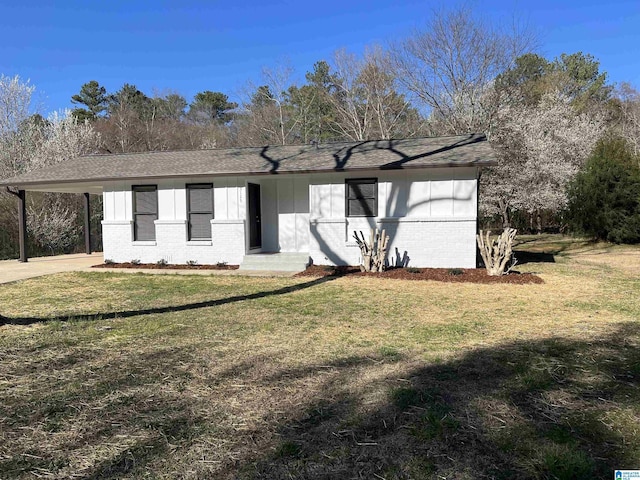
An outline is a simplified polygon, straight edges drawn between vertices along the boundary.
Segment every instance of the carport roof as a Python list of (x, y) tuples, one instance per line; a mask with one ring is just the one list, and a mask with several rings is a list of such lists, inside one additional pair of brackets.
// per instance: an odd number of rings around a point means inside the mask
[(495, 156), (484, 135), (471, 134), (454, 136), (300, 145), (275, 146), (114, 154), (97, 154), (82, 156), (1, 181), (0, 185), (22, 188), (36, 187), (40, 185), (58, 185), (90, 182), (94, 184), (110, 181), (155, 179), (183, 177), (285, 174), (369, 170), (390, 170), (420, 168), (474, 166), (488, 166), (496, 164)]

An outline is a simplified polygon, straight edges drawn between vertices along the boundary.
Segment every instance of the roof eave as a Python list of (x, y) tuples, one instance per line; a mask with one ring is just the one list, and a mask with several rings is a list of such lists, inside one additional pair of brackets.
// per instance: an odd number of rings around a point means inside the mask
[(377, 171), (410, 170), (442, 168), (477, 167), (494, 166), (498, 164), (496, 160), (485, 160), (466, 162), (442, 162), (424, 163), (420, 165), (385, 165), (373, 167), (369, 166), (346, 168), (330, 168), (290, 170), (280, 171), (276, 170), (270, 171), (226, 172), (182, 173), (158, 175), (102, 177), (70, 179), (27, 181), (19, 181), (19, 177), (14, 177), (16, 181), (9, 179), (0, 182), (0, 187), (12, 187), (17, 188), (34, 186), (85, 183), (96, 183), (135, 180), (154, 180), (180, 178), (203, 177), (261, 176), (309, 174), (324, 174), (338, 172), (343, 173), (367, 171)]

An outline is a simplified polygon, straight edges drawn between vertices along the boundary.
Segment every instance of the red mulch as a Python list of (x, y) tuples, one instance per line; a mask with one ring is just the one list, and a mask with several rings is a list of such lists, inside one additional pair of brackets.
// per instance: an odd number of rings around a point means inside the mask
[(392, 268), (380, 273), (366, 272), (361, 272), (359, 267), (337, 267), (317, 265), (311, 265), (304, 272), (300, 272), (295, 276), (308, 276), (319, 277), (352, 275), (409, 280), (430, 280), (446, 282), (495, 283), (524, 284), (540, 284), (545, 282), (539, 277), (530, 273), (511, 272), (507, 275), (499, 276), (489, 276), (484, 268), (470, 269), (424, 268)]
[(136, 264), (129, 262), (124, 263), (114, 263), (94, 265), (93, 268), (114, 268), (137, 269), (159, 269), (202, 270), (234, 270), (239, 268), (239, 265), (202, 265), (198, 264), (194, 265), (182, 264), (166, 264), (166, 265), (154, 263), (143, 264), (143, 263)]

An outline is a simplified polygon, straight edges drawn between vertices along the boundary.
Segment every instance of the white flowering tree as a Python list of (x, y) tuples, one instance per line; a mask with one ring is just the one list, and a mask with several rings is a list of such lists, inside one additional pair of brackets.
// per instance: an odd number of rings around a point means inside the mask
[[(29, 158), (28, 169), (39, 168), (48, 165), (52, 165), (73, 157), (92, 152), (98, 141), (98, 137), (90, 122), (78, 122), (70, 110), (62, 112), (54, 112), (38, 129), (39, 138)], [(51, 194), (44, 194), (43, 203), (30, 203), (27, 212), (27, 227), (40, 247), (54, 251), (64, 250), (73, 246), (77, 240), (80, 228), (78, 220), (79, 214), (79, 204), (77, 196), (69, 195)]]
[[(33, 95), (36, 89), (27, 82), (21, 81), (19, 77), (8, 77), (0, 75), (0, 178), (8, 178), (41, 167), (58, 163), (64, 160), (93, 151), (98, 143), (98, 135), (90, 124), (85, 122), (80, 123), (67, 111), (54, 113), (46, 119), (39, 115), (33, 113)], [(54, 251), (67, 248), (73, 245), (77, 238), (78, 228), (77, 224), (80, 203), (74, 195), (45, 194), (37, 201), (31, 200), (28, 205), (28, 230), (32, 237), (42, 249)], [(15, 209), (11, 207), (14, 201), (5, 191), (0, 194), (1, 213), (0, 218), (0, 228), (8, 232), (14, 231), (17, 224)]]
[(509, 211), (520, 210), (536, 216), (538, 229), (540, 229), (540, 213), (544, 211), (559, 212), (567, 204), (566, 185), (577, 173), (604, 130), (604, 119), (598, 114), (578, 114), (567, 98), (558, 92), (552, 92), (544, 95), (538, 105), (506, 105), (499, 110), (497, 126), (490, 138), (499, 157), (499, 166), (484, 171), (481, 189), (481, 208), (485, 214), (501, 214), (504, 228), (510, 227)]

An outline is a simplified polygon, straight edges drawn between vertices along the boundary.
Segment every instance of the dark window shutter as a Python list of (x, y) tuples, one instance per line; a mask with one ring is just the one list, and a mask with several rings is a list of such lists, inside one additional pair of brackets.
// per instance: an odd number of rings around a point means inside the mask
[(157, 207), (157, 197), (156, 190), (144, 189), (135, 190), (135, 197), (136, 213), (156, 213)]
[(374, 207), (374, 203), (373, 199), (352, 199), (348, 200), (349, 204), (348, 206), (349, 212), (349, 216), (375, 216), (373, 212)]
[(191, 213), (190, 216), (190, 239), (211, 239), (211, 222), (213, 215), (209, 213)]
[(346, 216), (363, 217), (375, 217), (377, 214), (377, 178), (370, 178), (368, 179), (350, 179), (346, 180)]
[(189, 210), (192, 212), (210, 212), (212, 209), (212, 188), (191, 188), (189, 191)]
[(349, 188), (350, 186), (349, 198), (353, 199), (360, 198), (373, 198), (375, 194), (374, 191), (376, 185), (373, 183), (353, 183), (349, 184)]
[(189, 240), (206, 240), (211, 239), (212, 235), (211, 230), (211, 221), (213, 218), (213, 184), (192, 184), (187, 186), (188, 198), (188, 236)]
[(146, 185), (144, 186), (136, 186), (132, 187), (134, 208), (134, 240), (139, 241), (154, 241), (156, 238), (154, 221), (158, 219), (157, 204), (157, 187), (154, 185)]
[(136, 215), (135, 226), (135, 240), (142, 241), (151, 241), (155, 240), (155, 226), (154, 222), (156, 218), (156, 215), (144, 214)]

